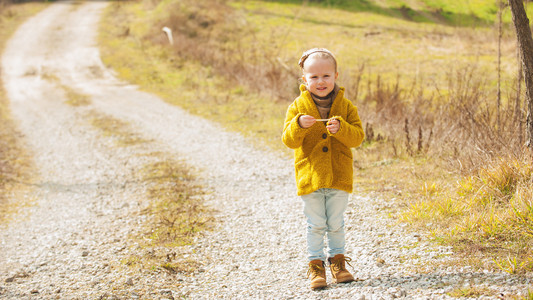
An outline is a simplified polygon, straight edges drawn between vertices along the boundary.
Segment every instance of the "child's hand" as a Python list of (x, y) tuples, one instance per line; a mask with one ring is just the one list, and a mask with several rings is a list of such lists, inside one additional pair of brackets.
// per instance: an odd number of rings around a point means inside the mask
[(339, 120), (335, 119), (330, 119), (328, 122), (326, 127), (331, 134), (335, 134), (340, 128), (340, 124)]
[(312, 125), (316, 123), (316, 119), (313, 117), (309, 115), (301, 115), (298, 120), (300, 127), (304, 128), (308, 128), (312, 126)]

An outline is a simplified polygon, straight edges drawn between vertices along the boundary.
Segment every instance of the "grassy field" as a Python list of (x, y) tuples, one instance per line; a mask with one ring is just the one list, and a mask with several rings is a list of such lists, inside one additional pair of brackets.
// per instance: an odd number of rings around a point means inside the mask
[[(307, 48), (323, 46), (337, 54), (340, 67), (340, 83), (347, 88), (349, 98), (358, 106), (367, 134), (367, 142), (355, 151), (356, 190), (402, 204), (401, 210), (391, 212), (391, 216), (409, 224), (416, 230), (425, 230), (435, 241), (454, 246), (461, 257), (471, 257), (469, 263), (482, 268), (498, 268), (511, 273), (529, 272), (533, 267), (532, 254), (533, 219), (531, 177), (531, 161), (524, 154), (519, 129), (525, 117), (522, 88), (518, 90), (515, 38), (508, 9), (503, 10), (503, 34), (501, 52), (501, 105), (497, 107), (498, 57), (497, 7), (494, 1), (333, 1), (166, 1), (117, 2), (111, 5), (102, 23), (100, 40), (103, 60), (123, 78), (159, 95), (167, 101), (251, 137), (260, 145), (291, 153), (281, 145), (280, 134), (287, 104), (296, 96), (300, 73), (297, 67), (298, 56)], [(163, 26), (171, 27), (175, 44), (171, 46), (161, 30)]]
[[(28, 179), (30, 175), (31, 165), (31, 158), (25, 150), (10, 114), (9, 104), (2, 82), (0, 73), (0, 177), (0, 222), (6, 218), (18, 207), (26, 204), (19, 202), (15, 203), (9, 202), (9, 197), (16, 189), (21, 187), (20, 183)], [(40, 3), (27, 3), (9, 6), (0, 2), (0, 54), (8, 40), (22, 22), (39, 11), (45, 8), (48, 4)]]
[[(328, 0), (326, 1), (310, 1), (309, 4), (319, 7), (335, 8), (355, 12), (368, 12), (374, 14), (398, 18), (421, 23), (441, 23), (461, 26), (484, 25), (491, 24), (495, 18), (497, 11), (496, 1), (477, 0), (459, 1), (425, 0), (413, 1), (391, 0), (372, 1)], [(264, 2), (274, 2), (300, 4), (303, 1), (293, 0), (286, 1), (268, 0)]]

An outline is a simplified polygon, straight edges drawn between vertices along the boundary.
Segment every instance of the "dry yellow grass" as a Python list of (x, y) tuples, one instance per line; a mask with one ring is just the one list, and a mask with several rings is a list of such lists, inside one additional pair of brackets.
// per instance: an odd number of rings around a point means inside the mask
[(95, 111), (90, 111), (86, 116), (89, 120), (90, 124), (101, 131), (104, 136), (108, 137), (113, 139), (117, 145), (122, 147), (149, 142), (145, 139), (144, 139), (137, 134), (131, 131), (127, 123), (112, 117)]
[(533, 205), (532, 198), (533, 194), (531, 162), (525, 163), (526, 159), (521, 160), (506, 158), (493, 162), (486, 167), (479, 170), (475, 175), (459, 178), (456, 185), (443, 189), (431, 187), (425, 191), (426, 195), (415, 201), (411, 201), (409, 208), (401, 214), (401, 219), (415, 226), (423, 227), (430, 222), (433, 236), (438, 240), (455, 246), (459, 253), (463, 253), (480, 259), (489, 258), (489, 267), (485, 263), (484, 267), (498, 268), (512, 274), (528, 272), (533, 269)]
[(135, 238), (139, 241), (142, 247), (148, 250), (143, 252), (151, 255), (137, 256), (135, 261), (145, 268), (161, 268), (171, 273), (195, 271), (200, 266), (199, 262), (189, 259), (179, 254), (181, 250), (180, 246), (191, 244), (194, 237), (203, 231), (210, 229), (214, 221), (210, 209), (204, 206), (202, 198), (205, 192), (202, 187), (195, 183), (195, 176), (190, 172), (188, 167), (185, 163), (169, 158), (162, 157), (158, 161), (146, 164), (140, 172), (141, 180), (149, 184), (147, 192), (148, 200), (151, 202), (143, 213), (149, 216), (149, 220), (141, 234)]

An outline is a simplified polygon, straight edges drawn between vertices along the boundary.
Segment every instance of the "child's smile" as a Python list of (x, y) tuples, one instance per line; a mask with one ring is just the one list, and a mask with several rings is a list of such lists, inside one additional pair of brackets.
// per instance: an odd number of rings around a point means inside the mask
[(337, 80), (338, 74), (335, 70), (335, 66), (333, 62), (328, 59), (316, 58), (310, 58), (305, 61), (304, 68), (304, 72), (303, 79), (307, 86), (307, 89), (313, 94), (320, 97), (324, 97), (328, 95), (334, 89), (335, 83), (336, 78)]

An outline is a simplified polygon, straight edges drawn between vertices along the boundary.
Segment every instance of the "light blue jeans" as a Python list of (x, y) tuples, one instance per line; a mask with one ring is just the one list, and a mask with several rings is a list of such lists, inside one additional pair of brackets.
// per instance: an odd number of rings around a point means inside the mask
[(349, 193), (344, 191), (335, 189), (323, 188), (309, 194), (301, 196), (304, 203), (304, 213), (307, 218), (307, 239), (308, 257), (309, 261), (320, 259), (326, 262), (326, 257), (324, 251), (324, 237), (327, 236), (328, 253), (327, 258), (333, 257), (337, 254), (344, 254), (345, 248), (344, 215), (348, 203)]

